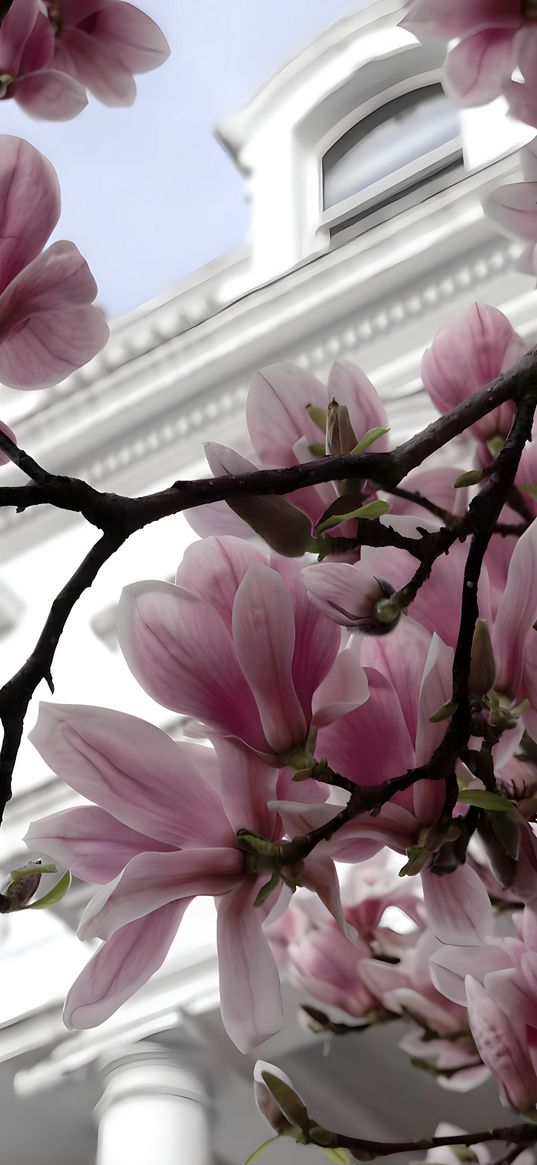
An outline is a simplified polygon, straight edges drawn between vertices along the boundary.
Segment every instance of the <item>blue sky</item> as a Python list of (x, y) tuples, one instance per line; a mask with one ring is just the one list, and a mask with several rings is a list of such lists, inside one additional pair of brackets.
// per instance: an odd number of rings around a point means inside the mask
[(62, 187), (63, 207), (60, 236), (73, 239), (87, 258), (98, 281), (102, 306), (111, 316), (131, 309), (193, 270), (244, 241), (248, 230), (248, 207), (244, 199), (244, 183), (229, 158), (212, 137), (212, 127), (243, 104), (256, 88), (304, 43), (341, 16), (358, 8), (357, 0), (144, 0), (139, 4), (162, 26), (173, 49), (170, 61), (160, 69), (139, 79), (139, 94), (135, 105), (129, 110), (108, 110), (95, 102), (73, 122), (54, 124), (31, 120), (10, 101), (0, 105), (2, 131), (27, 138), (50, 158), (58, 170)]

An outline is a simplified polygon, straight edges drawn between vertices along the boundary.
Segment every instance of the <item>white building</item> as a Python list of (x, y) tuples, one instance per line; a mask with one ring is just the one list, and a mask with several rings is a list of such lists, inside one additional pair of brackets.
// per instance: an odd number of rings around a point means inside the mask
[[(386, 401), (395, 441), (426, 423), (431, 412), (419, 380), (419, 357), (440, 324), (476, 299), (499, 305), (529, 342), (536, 334), (533, 288), (511, 265), (517, 250), (481, 213), (483, 192), (516, 174), (516, 146), (532, 135), (488, 109), (458, 113), (439, 87), (443, 46), (419, 43), (398, 25), (399, 0), (379, 0), (364, 11), (338, 22), (281, 69), (240, 112), (221, 125), (217, 135), (243, 172), (251, 200), (251, 243), (239, 252), (224, 255), (145, 306), (113, 322), (111, 343), (89, 366), (45, 394), (24, 418), (16, 421), (11, 397), (0, 391), (0, 412), (15, 425), (20, 443), (49, 469), (85, 477), (99, 489), (136, 494), (204, 473), (203, 440), (245, 445), (243, 406), (250, 374), (257, 368), (286, 357), (324, 377), (333, 360), (345, 358), (363, 366)], [(250, 1098), (253, 1057), (240, 1057), (223, 1032), (219, 1016), (212, 910), (204, 901), (192, 910), (163, 970), (107, 1024), (91, 1033), (67, 1033), (61, 1022), (61, 998), (89, 954), (72, 933), (88, 890), (78, 885), (56, 911), (4, 919), (0, 994), (1, 1165), (122, 1165), (239, 1164), (266, 1134)], [(262, 1050), (265, 1057), (285, 1064), (318, 1113), (335, 1127), (382, 1137), (423, 1134), (423, 1112), (429, 1129), (447, 1112), (467, 1127), (492, 1119), (492, 1092), (456, 1098), (410, 1072), (387, 1031), (342, 1041), (323, 1059), (323, 1047), (291, 1021), (297, 1003), (288, 993), (289, 1028)], [(116, 706), (170, 727), (175, 726), (136, 686), (114, 645), (115, 607), (122, 585), (144, 576), (170, 577), (192, 533), (181, 516), (138, 533), (105, 569), (77, 606), (60, 645), (53, 670), (58, 701)], [(31, 649), (53, 598), (96, 536), (76, 516), (38, 508), (22, 514), (0, 510), (3, 569), (0, 593), (0, 627), (3, 679), (15, 672)], [(72, 804), (75, 798), (25, 744), (15, 776), (15, 794), (0, 835), (0, 861), (7, 870), (23, 859), (22, 836), (29, 820)], [(286, 1142), (271, 1149), (274, 1162), (304, 1161), (304, 1151)], [(22, 479), (8, 468), (3, 483)]]

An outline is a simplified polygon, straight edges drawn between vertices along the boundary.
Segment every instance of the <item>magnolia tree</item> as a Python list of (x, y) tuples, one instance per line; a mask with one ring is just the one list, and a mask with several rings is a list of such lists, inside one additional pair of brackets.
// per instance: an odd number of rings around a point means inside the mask
[[(253, 459), (213, 443), (206, 450), (211, 475), (138, 498), (101, 493), (82, 480), (53, 475), (22, 450), (5, 424), (0, 431), (1, 456), (23, 470), (28, 484), (0, 487), (0, 506), (53, 506), (78, 513), (101, 534), (56, 598), (30, 658), (0, 689), (0, 801), (6, 807), (29, 702), (43, 679), (51, 689), (54, 653), (74, 604), (129, 535), (166, 516), (184, 511), (199, 536), (180, 562), (175, 583), (136, 580), (122, 593), (118, 635), (127, 666), (154, 701), (197, 722), (200, 742), (176, 741), (149, 723), (111, 709), (44, 703), (29, 737), (52, 770), (87, 800), (84, 805), (32, 823), (26, 844), (100, 889), (82, 914), (79, 934), (104, 940), (69, 992), (64, 1012), (68, 1028), (92, 1028), (113, 1014), (161, 965), (190, 902), (200, 894), (216, 897), (221, 1010), (227, 1033), (241, 1051), (251, 1050), (283, 1026), (280, 981), (298, 984), (313, 1028), (336, 1033), (404, 1018), (403, 1050), (447, 1087), (470, 1090), (492, 1074), (505, 1107), (525, 1118), (504, 1128), (466, 1133), (440, 1126), (435, 1137), (395, 1144), (366, 1141), (320, 1125), (279, 1067), (259, 1061), (254, 1075), (257, 1103), (276, 1133), (319, 1148), (335, 1161), (368, 1160), (404, 1150), (430, 1150), (431, 1160), (458, 1160), (449, 1146), (477, 1147), (465, 1160), (490, 1161), (488, 1142), (502, 1142), (500, 1161), (511, 1162), (537, 1144), (537, 656), (537, 454), (531, 442), (537, 398), (537, 360), (496, 307), (475, 303), (438, 333), (423, 356), (422, 378), (439, 418), (402, 445), (389, 447), (389, 417), (365, 372), (345, 362), (332, 368), (327, 385), (291, 364), (276, 365), (254, 374), (245, 410)], [(58, 242), (43, 250), (59, 215), (59, 185), (51, 164), (24, 140), (0, 139), (0, 379), (15, 390), (55, 384), (94, 355), (106, 342), (108, 328), (94, 304), (96, 283), (73, 242)], [(90, 92), (109, 105), (130, 104), (135, 94), (133, 75), (161, 64), (169, 49), (152, 20), (123, 0), (4, 0), (0, 4), (0, 98), (17, 100), (33, 116), (64, 119), (80, 113)], [(411, 0), (404, 23), (415, 32), (459, 39), (446, 58), (446, 89), (461, 103), (482, 104), (503, 93), (516, 117), (537, 126), (537, 7), (528, 0)], [(524, 242), (520, 268), (537, 273), (537, 140), (521, 151), (522, 182), (496, 190), (486, 211)], [(7, 913), (53, 902), (68, 888), (67, 873), (46, 897), (34, 899), (45, 865), (33, 860), (12, 875), (0, 896), (0, 909)], [(465, 434), (473, 449), (470, 465), (460, 464), (460, 442), (449, 467), (434, 456)], [(387, 908), (396, 906), (408, 919), (404, 934), (386, 926)]]

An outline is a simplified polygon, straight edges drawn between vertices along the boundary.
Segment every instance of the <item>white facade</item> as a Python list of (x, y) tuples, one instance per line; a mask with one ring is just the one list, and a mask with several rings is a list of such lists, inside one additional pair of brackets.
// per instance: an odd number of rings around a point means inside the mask
[[(362, 364), (386, 402), (396, 442), (427, 422), (431, 411), (419, 380), (419, 357), (440, 324), (478, 298), (501, 307), (529, 343), (537, 337), (533, 288), (511, 265), (517, 250), (482, 214), (480, 199), (489, 188), (517, 175), (516, 147), (531, 134), (505, 119), (491, 123), (489, 109), (453, 115), (442, 103), (438, 88), (443, 51), (437, 42), (423, 46), (398, 26), (398, 0), (379, 0), (363, 12), (339, 22), (289, 63), (218, 131), (246, 177), (252, 208), (251, 243), (239, 253), (223, 256), (147, 305), (114, 322), (110, 344), (90, 365), (56, 388), (40, 394), (22, 419), (16, 417), (20, 402), (0, 389), (0, 412), (16, 429), (19, 442), (49, 469), (85, 477), (99, 489), (137, 494), (204, 472), (202, 441), (215, 440), (246, 448), (243, 406), (250, 375), (257, 368), (286, 357), (323, 377), (336, 358)], [(88, 890), (78, 885), (54, 915), (21, 915), (4, 923), (0, 1025), (0, 1117), (5, 1165), (145, 1165), (151, 1155), (162, 1165), (241, 1162), (267, 1131), (255, 1115), (250, 1093), (253, 1057), (240, 1057), (224, 1035), (219, 1018), (212, 908), (204, 901), (191, 911), (162, 971), (110, 1021), (92, 1033), (67, 1033), (61, 1023), (61, 1001), (65, 990), (89, 955), (72, 933)], [(171, 577), (192, 532), (180, 516), (139, 533), (102, 572), (91, 591), (78, 603), (58, 651), (53, 671), (58, 701), (117, 706), (175, 730), (177, 726), (137, 688), (114, 645), (114, 610), (122, 586), (140, 577)], [(298, 1082), (333, 1124), (380, 1136), (424, 1131), (413, 1124), (412, 1088), (420, 1085), (399, 1060), (391, 1079), (386, 1052), (394, 1037), (384, 1032), (333, 1048), (330, 1057), (290, 1019), (289, 1029), (262, 1051), (266, 1059), (288, 1057)], [(33, 645), (54, 596), (95, 538), (76, 516), (37, 508), (22, 514), (0, 510), (3, 567), (0, 588), (0, 630), (4, 679), (18, 668)], [(15, 775), (15, 794), (0, 835), (0, 861), (7, 870), (22, 858), (21, 838), (29, 820), (74, 803), (75, 798), (25, 743)], [(377, 141), (385, 151), (385, 171), (328, 205), (328, 157), (333, 190), (353, 173), (353, 165), (378, 167)], [(445, 114), (447, 141), (420, 138), (428, 121), (423, 95)], [(446, 1111), (446, 1095), (426, 1079), (422, 1092), (432, 1126)], [(491, 1118), (483, 1092), (465, 1099), (459, 1123)], [(392, 167), (388, 103), (405, 149)], [(287, 1143), (272, 1150), (274, 1162), (303, 1160), (303, 1150)], [(386, 1114), (386, 1083), (398, 1093)], [(4, 483), (22, 479), (16, 470), (6, 469)]]

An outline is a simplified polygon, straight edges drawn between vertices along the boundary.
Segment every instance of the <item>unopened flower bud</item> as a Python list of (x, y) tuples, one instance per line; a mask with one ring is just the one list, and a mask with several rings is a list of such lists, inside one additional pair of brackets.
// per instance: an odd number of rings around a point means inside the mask
[(357, 444), (357, 439), (352, 426), (347, 406), (338, 404), (333, 398), (329, 404), (327, 413), (326, 436), (326, 453), (330, 456), (341, 456), (350, 453)]
[(254, 1087), (256, 1104), (259, 1110), (278, 1135), (294, 1134), (299, 1131), (306, 1134), (311, 1124), (305, 1105), (295, 1090), (288, 1076), (277, 1067), (264, 1061), (257, 1061), (254, 1070)]
[(369, 575), (357, 565), (346, 563), (322, 563), (304, 568), (301, 573), (310, 599), (328, 617), (340, 625), (355, 629), (364, 634), (383, 635), (392, 630), (398, 620), (400, 612), (393, 614), (390, 620), (383, 621), (378, 616), (379, 603), (386, 599), (388, 603), (395, 590), (386, 581)]
[[(281, 496), (271, 495), (258, 497), (238, 494), (227, 501), (228, 506), (257, 534), (276, 552), (287, 557), (298, 557), (310, 550), (315, 550), (316, 545), (311, 535), (311, 523), (306, 514)], [(213, 473), (217, 476), (225, 474), (236, 476), (241, 476), (256, 471), (258, 467), (231, 449), (211, 442), (205, 448), (208, 462)]]
[(10, 913), (22, 909), (31, 901), (38, 889), (44, 872), (55, 872), (56, 866), (43, 866), (40, 861), (28, 863), (19, 869), (15, 869), (10, 872), (10, 877), (0, 894), (0, 913)]
[(472, 694), (481, 697), (493, 688), (496, 673), (496, 669), (490, 633), (487, 622), (482, 619), (477, 619), (474, 632), (471, 651), (471, 659), (469, 679), (469, 690)]

